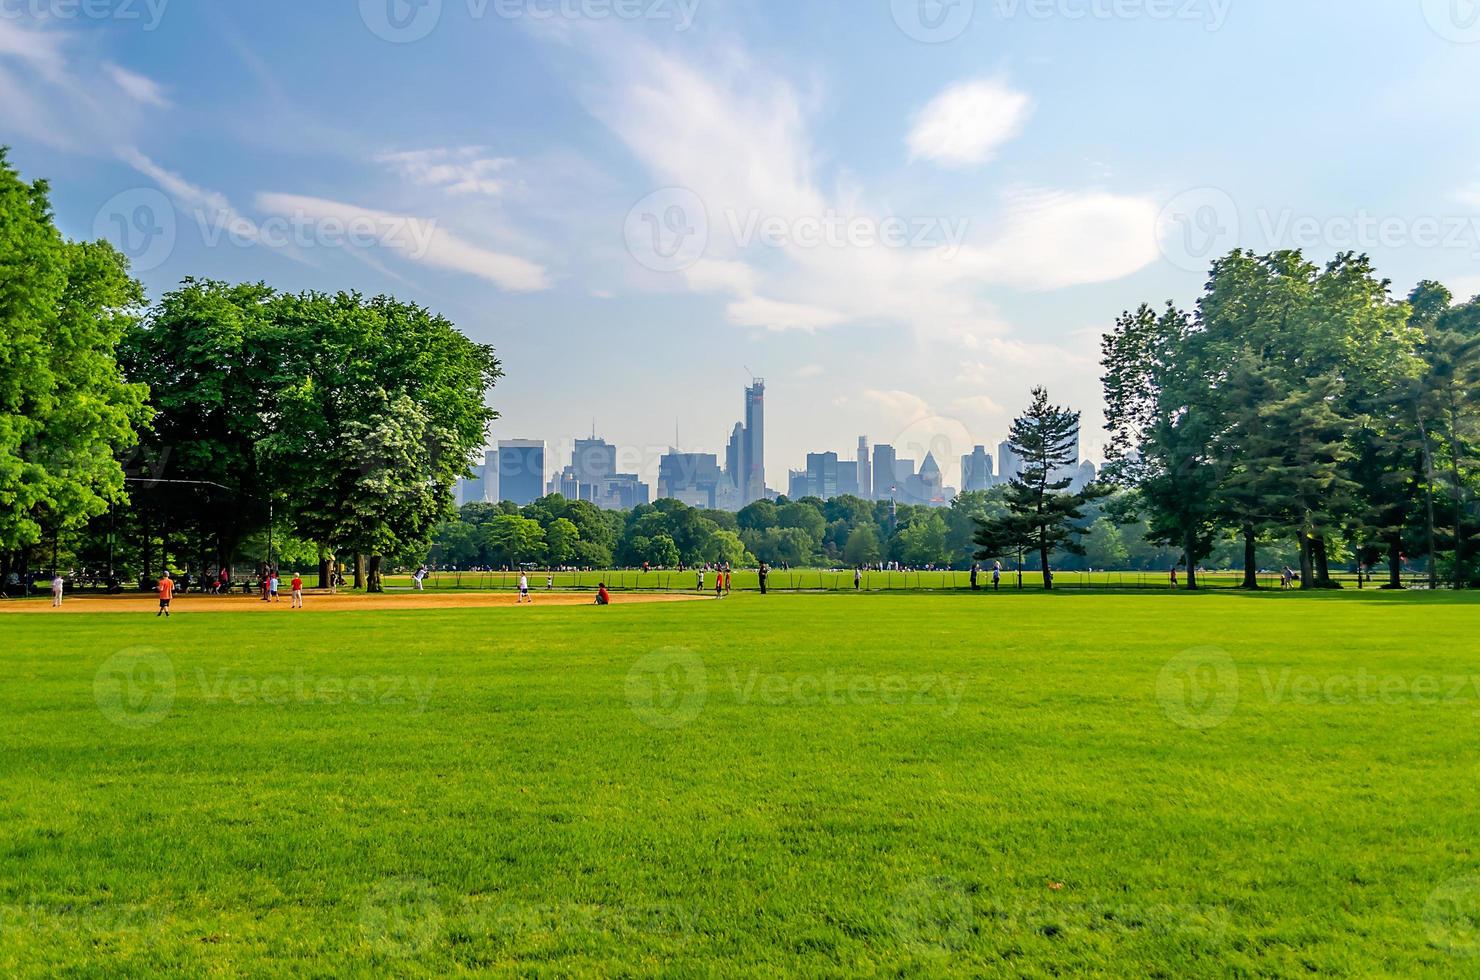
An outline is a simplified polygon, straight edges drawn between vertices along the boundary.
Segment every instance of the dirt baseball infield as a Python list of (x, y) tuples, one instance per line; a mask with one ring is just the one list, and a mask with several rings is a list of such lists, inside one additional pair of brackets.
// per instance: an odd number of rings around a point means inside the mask
[[(303, 610), (291, 610), (290, 596), (284, 595), (276, 603), (265, 603), (255, 596), (176, 595), (171, 606), (172, 613), (209, 612), (332, 612), (386, 610), (514, 607), (518, 597), (513, 593), (387, 593), (375, 595), (307, 592)], [(66, 597), (60, 609), (52, 608), (49, 595), (45, 597), (0, 601), (0, 613), (152, 613), (158, 610), (158, 600), (150, 595)], [(703, 600), (708, 596), (658, 593), (650, 594), (612, 593), (612, 604), (622, 605)], [(535, 592), (531, 605), (545, 606), (593, 605), (595, 597), (589, 593)]]

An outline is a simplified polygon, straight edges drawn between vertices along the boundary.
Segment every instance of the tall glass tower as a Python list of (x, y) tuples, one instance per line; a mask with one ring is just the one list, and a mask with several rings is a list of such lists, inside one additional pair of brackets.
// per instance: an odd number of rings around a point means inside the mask
[(764, 403), (765, 381), (757, 377), (746, 390), (745, 407), (745, 432), (744, 447), (745, 485), (741, 488), (744, 501), (748, 503), (765, 499), (766, 491), (764, 460)]

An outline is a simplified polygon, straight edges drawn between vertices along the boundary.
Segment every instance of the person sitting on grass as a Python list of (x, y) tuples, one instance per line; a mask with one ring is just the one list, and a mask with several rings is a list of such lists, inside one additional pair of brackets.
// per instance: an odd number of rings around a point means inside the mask
[(604, 606), (612, 604), (610, 594), (604, 582), (599, 584), (598, 592), (595, 600), (595, 604)]

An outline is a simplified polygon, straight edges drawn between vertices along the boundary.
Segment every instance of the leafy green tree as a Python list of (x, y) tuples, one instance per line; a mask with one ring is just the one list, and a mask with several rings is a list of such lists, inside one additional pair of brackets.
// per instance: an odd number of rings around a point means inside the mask
[(1124, 568), (1129, 555), (1121, 528), (1108, 518), (1100, 517), (1092, 523), (1085, 541), (1085, 556), (1091, 568), (1106, 570)]
[(843, 551), (843, 556), (848, 565), (855, 567), (875, 564), (881, 560), (882, 552), (877, 533), (871, 523), (856, 527), (849, 535)]
[(575, 547), (580, 539), (580, 532), (574, 522), (563, 516), (554, 520), (544, 529), (547, 561), (552, 565), (560, 566), (569, 563), (575, 555)]
[(24, 183), (0, 147), (0, 555), (15, 552), (39, 542), (47, 529), (54, 533), (79, 526), (125, 498), (125, 473), (116, 456), (136, 443), (136, 428), (146, 421), (144, 385), (126, 383), (115, 359), (116, 349), (143, 303), (141, 286), (128, 275), (126, 259), (106, 243), (67, 242), (53, 224), (46, 182)]
[(484, 527), (482, 532), (485, 546), (495, 566), (515, 568), (522, 564), (537, 563), (544, 557), (546, 542), (544, 529), (534, 520), (515, 515), (501, 515)]
[(745, 567), (753, 563), (738, 534), (731, 530), (717, 529), (709, 537), (704, 556), (705, 561), (737, 567)]

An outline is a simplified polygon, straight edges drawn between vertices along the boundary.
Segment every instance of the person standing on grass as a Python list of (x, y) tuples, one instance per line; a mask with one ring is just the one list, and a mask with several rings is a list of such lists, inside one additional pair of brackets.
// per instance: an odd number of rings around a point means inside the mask
[(518, 582), (519, 595), (518, 602), (533, 602), (529, 592), (529, 585), (527, 573), (521, 571)]
[(269, 582), (269, 590), (272, 602), (279, 602), (280, 581), (278, 572), (275, 570), (270, 573)]
[(65, 582), (59, 571), (56, 571), (51, 582), (52, 602), (53, 608), (58, 608), (62, 605)]
[(724, 572), (724, 591), (727, 596), (730, 594), (732, 586), (731, 579), (732, 572), (731, 568), (727, 565)]
[(1176, 589), (1178, 585), (1178, 575), (1177, 568), (1174, 564), (1170, 571), (1170, 586), (1172, 589)]
[(554, 575), (552, 570), (551, 572), (547, 573), (547, 591), (553, 591), (554, 585)]
[(979, 576), (980, 568), (979, 564), (974, 562), (971, 567), (970, 572), (970, 586), (971, 590), (975, 591), (979, 590)]
[(159, 610), (156, 614), (156, 619), (161, 615), (168, 619), (170, 615), (170, 605), (173, 597), (174, 583), (167, 569), (157, 584), (157, 589), (159, 600)]
[(303, 608), (303, 582), (300, 573), (295, 572), (291, 581), (292, 608), (297, 609)]
[(1002, 570), (1002, 566), (1000, 560), (995, 560), (992, 573), (992, 586), (994, 592), (1000, 591), (1000, 583)]
[(861, 590), (862, 572), (861, 566), (858, 567), (855, 567), (854, 580), (854, 585), (855, 591)]
[(714, 582), (716, 599), (723, 599), (724, 572), (716, 570)]
[(763, 595), (767, 594), (767, 590), (769, 570), (766, 564), (763, 562), (759, 564), (758, 576), (760, 593)]

